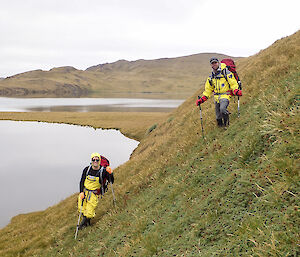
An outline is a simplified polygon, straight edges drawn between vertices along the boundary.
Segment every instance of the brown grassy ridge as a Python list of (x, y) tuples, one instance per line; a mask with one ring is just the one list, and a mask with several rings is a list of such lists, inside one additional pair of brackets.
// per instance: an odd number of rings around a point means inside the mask
[(168, 114), (163, 112), (108, 112), (110, 113), (104, 112), (78, 113), (72, 112), (0, 112), (0, 120), (10, 120), (31, 121), (35, 121), (57, 123), (61, 123), (85, 126), (90, 126), (94, 128), (111, 129), (116, 129), (128, 137), (137, 140), (141, 140), (146, 134), (148, 129), (152, 126), (164, 120)]
[(227, 57), (226, 55), (211, 53), (205, 53), (175, 58), (167, 58), (152, 60), (146, 60), (128, 61), (122, 60), (112, 63), (98, 65), (91, 67), (86, 70), (78, 70), (72, 67), (66, 67), (54, 68), (49, 71), (36, 70), (15, 75), (7, 78), (0, 81), (0, 95), (13, 97), (78, 97), (82, 96), (97, 97), (131, 97), (154, 98), (164, 98), (185, 99), (191, 95), (199, 86), (205, 78), (210, 69), (209, 64), (209, 59), (213, 54), (221, 59)]
[[(77, 219), (75, 195), (44, 211), (16, 217), (10, 225), (0, 231), (0, 254), (6, 256), (175, 256), (297, 256), (299, 225), (299, 171), (296, 166), (299, 161), (299, 112), (296, 107), (296, 95), (299, 94), (300, 31), (291, 36), (280, 40), (267, 49), (238, 63), (238, 67), (244, 84), (244, 95), (241, 99), (241, 116), (238, 120), (236, 113), (236, 103), (231, 102), (231, 126), (225, 132), (215, 127), (213, 103), (210, 101), (203, 105), (204, 126), (206, 139), (202, 139), (198, 108), (194, 104), (196, 97), (203, 89), (199, 90), (161, 123), (146, 137), (142, 140), (130, 161), (115, 170), (116, 181), (114, 187), (118, 203), (114, 210), (109, 191), (97, 209), (96, 225), (80, 232), (80, 241), (74, 241), (73, 237)], [(30, 233), (29, 229), (36, 230)]]

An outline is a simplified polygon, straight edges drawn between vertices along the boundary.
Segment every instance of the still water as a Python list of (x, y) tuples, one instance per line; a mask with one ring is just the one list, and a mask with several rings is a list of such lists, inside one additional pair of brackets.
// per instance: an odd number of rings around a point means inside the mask
[(162, 111), (166, 112), (171, 111), (179, 106), (185, 100), (163, 99), (144, 99), (122, 98), (14, 98), (0, 97), (0, 112), (17, 112), (37, 111), (52, 112), (62, 111), (73, 112), (120, 112), (124, 111), (128, 112), (133, 111), (144, 111), (149, 112)]
[(84, 167), (89, 165), (91, 152), (98, 152), (109, 159), (112, 168), (115, 168), (128, 160), (132, 152), (137, 146), (139, 142), (126, 137), (116, 130), (104, 130), (72, 125), (35, 122), (0, 121), (0, 138), (1, 142), (0, 155), (0, 194), (1, 198), (0, 229), (8, 224), (11, 218), (17, 214), (41, 210), (57, 203), (79, 190), (79, 181)]

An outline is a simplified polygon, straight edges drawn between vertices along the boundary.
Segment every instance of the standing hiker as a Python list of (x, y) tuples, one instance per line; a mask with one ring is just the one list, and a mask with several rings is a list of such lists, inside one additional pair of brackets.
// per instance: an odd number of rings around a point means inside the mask
[(220, 127), (224, 127), (229, 125), (229, 112), (227, 109), (231, 95), (242, 96), (242, 92), (239, 88), (239, 86), (235, 78), (231, 72), (227, 69), (226, 64), (222, 63), (215, 57), (210, 59), (210, 63), (212, 68), (212, 74), (208, 78), (205, 84), (205, 89), (203, 93), (203, 96), (196, 101), (196, 105), (198, 106), (204, 102), (214, 93), (215, 108), (217, 124)]
[(82, 174), (79, 186), (80, 190), (80, 193), (78, 197), (78, 210), (82, 213), (83, 217), (82, 221), (79, 226), (79, 230), (86, 226), (90, 225), (90, 221), (95, 215), (95, 209), (98, 203), (99, 195), (103, 196), (107, 188), (107, 183), (109, 182), (114, 183), (114, 177), (112, 172), (109, 166), (109, 161), (103, 156), (98, 153), (91, 153), (91, 162), (90, 166), (85, 167)]

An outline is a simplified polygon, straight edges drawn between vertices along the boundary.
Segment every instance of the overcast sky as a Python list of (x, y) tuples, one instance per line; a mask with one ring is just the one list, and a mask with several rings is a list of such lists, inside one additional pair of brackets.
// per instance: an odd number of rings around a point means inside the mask
[(153, 59), (169, 57), (176, 57), (206, 52), (214, 52), (226, 54), (233, 56), (250, 56), (269, 46), (278, 39), (292, 34), (300, 29), (300, 0), (176, 0), (0, 0), (0, 78), (31, 70), (38, 69), (48, 70), (54, 67), (67, 66), (72, 66), (78, 69), (84, 69), (97, 64), (116, 61), (120, 59), (132, 60), (143, 59)]

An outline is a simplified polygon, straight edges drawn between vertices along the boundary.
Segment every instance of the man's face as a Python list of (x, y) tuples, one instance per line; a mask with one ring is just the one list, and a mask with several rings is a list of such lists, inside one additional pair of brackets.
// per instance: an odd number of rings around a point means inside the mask
[(99, 167), (100, 165), (100, 159), (97, 157), (93, 157), (92, 160), (92, 166), (95, 167)]
[(214, 60), (211, 64), (211, 67), (215, 70), (217, 70), (219, 67), (219, 62), (215, 61)]

